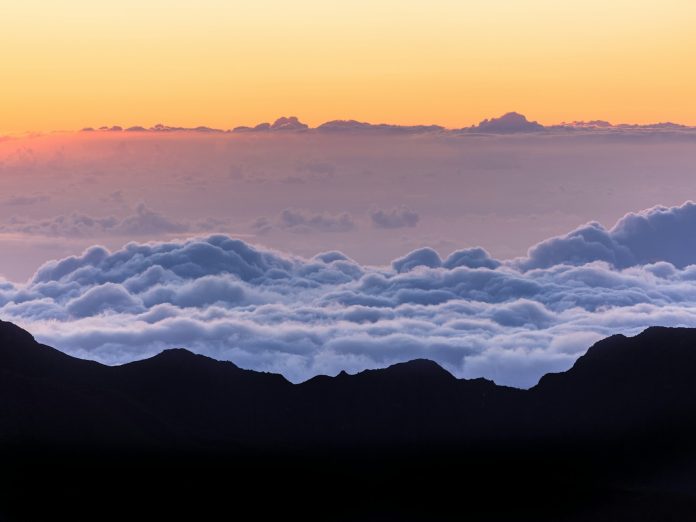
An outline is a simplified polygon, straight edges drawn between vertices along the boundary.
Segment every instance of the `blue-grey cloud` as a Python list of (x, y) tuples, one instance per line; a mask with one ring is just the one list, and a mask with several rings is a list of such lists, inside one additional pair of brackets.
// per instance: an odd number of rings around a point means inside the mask
[(284, 230), (296, 233), (321, 232), (347, 232), (355, 228), (355, 223), (351, 214), (344, 212), (339, 214), (335, 214), (318, 212), (311, 212), (301, 209), (297, 209), (289, 208), (282, 211), (274, 222), (266, 217), (257, 218), (252, 225), (252, 229), (258, 233), (263, 234), (267, 233), (275, 226)]
[(501, 262), (492, 258), (485, 249), (478, 247), (454, 251), (450, 254), (443, 263), (443, 266), (450, 269), (462, 266), (473, 268), (487, 268), (494, 269), (500, 266)]
[(45, 203), (50, 200), (50, 196), (43, 194), (35, 194), (31, 195), (17, 195), (6, 198), (1, 203), (8, 206), (29, 206), (41, 203)]
[(353, 120), (331, 120), (320, 125), (315, 129), (321, 132), (344, 133), (357, 133), (361, 132), (376, 133), (391, 133), (402, 134), (440, 132), (445, 131), (444, 127), (437, 125), (405, 125), (383, 124), (375, 124)]
[(113, 216), (97, 217), (77, 212), (66, 215), (60, 215), (49, 219), (29, 220), (15, 217), (0, 226), (0, 232), (12, 232), (33, 235), (68, 237), (95, 237), (104, 235), (133, 236), (142, 236), (178, 233), (205, 228), (178, 221), (152, 209), (140, 202), (136, 207), (134, 212), (121, 219)]
[(552, 238), (542, 242), (530, 249), (527, 258), (520, 261), (520, 266), (525, 269), (544, 268), (560, 264), (583, 264), (595, 261), (604, 261), (618, 268), (640, 265), (661, 261), (666, 261), (680, 268), (696, 263), (696, 203), (689, 201), (678, 207), (654, 207), (641, 212), (628, 214), (618, 221), (614, 227), (608, 230), (598, 223), (589, 223), (563, 236)]
[(425, 247), (413, 251), (401, 258), (396, 259), (392, 263), (393, 268), (400, 273), (410, 271), (417, 267), (421, 267), (436, 268), (442, 266), (442, 262), (438, 253), (431, 248)]
[(377, 209), (372, 210), (370, 215), (373, 225), (377, 228), (386, 228), (388, 229), (414, 227), (418, 224), (420, 217), (418, 213), (404, 206), (387, 210)]
[(657, 207), (623, 217), (610, 231), (592, 223), (565, 236), (540, 243), (523, 260), (498, 261), (481, 248), (458, 250), (443, 259), (432, 249), (420, 248), (384, 267), (365, 266), (334, 250), (307, 259), (261, 248), (224, 235), (156, 243), (131, 243), (113, 252), (97, 245), (78, 255), (45, 263), (26, 284), (0, 283), (0, 315), (28, 327), (39, 339), (79, 356), (115, 364), (147, 356), (169, 347), (181, 346), (251, 368), (281, 372), (296, 382), (322, 372), (355, 371), (417, 357), (434, 358), (460, 377), (486, 376), (506, 385), (531, 386), (543, 373), (565, 369), (596, 339), (616, 332), (631, 334), (652, 324), (696, 326), (696, 257), (688, 245), (693, 232), (694, 203), (671, 208)]

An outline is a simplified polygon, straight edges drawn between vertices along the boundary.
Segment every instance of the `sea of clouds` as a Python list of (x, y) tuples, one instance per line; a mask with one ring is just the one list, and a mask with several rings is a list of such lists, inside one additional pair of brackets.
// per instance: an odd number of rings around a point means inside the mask
[[(696, 326), (696, 203), (688, 202), (676, 207), (655, 207), (622, 217), (611, 230), (591, 222), (562, 236), (550, 238), (530, 248), (526, 256), (507, 260), (495, 260), (481, 247), (455, 251), (445, 258), (430, 248), (417, 249), (385, 266), (363, 266), (339, 252), (326, 252), (309, 259), (260, 248), (225, 235), (198, 236), (184, 241), (133, 243), (114, 251), (95, 245), (80, 255), (44, 263), (26, 284), (0, 282), (0, 317), (28, 328), (39, 340), (76, 356), (116, 364), (150, 356), (166, 348), (182, 346), (218, 359), (229, 359), (243, 367), (280, 373), (298, 382), (312, 376), (379, 367), (414, 358), (432, 358), (460, 377), (486, 377), (503, 384), (529, 388), (546, 372), (565, 370), (596, 340), (614, 333), (633, 334), (650, 325)], [(387, 224), (395, 216), (379, 216)]]

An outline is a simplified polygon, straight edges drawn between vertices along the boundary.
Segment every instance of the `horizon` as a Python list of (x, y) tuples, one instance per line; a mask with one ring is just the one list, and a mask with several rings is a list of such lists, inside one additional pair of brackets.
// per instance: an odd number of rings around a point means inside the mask
[[(527, 386), (517, 386), (509, 384), (502, 384), (484, 376), (470, 376), (462, 377), (450, 371), (447, 367), (436, 360), (425, 357), (416, 357), (409, 359), (398, 360), (381, 365), (377, 364), (374, 366), (348, 371), (344, 369), (338, 369), (330, 374), (319, 373), (308, 376), (301, 380), (289, 380), (283, 373), (265, 372), (239, 365), (234, 360), (226, 359), (218, 359), (211, 355), (194, 351), (184, 346), (175, 346), (162, 348), (161, 351), (139, 358), (112, 364), (104, 363), (94, 359), (82, 358), (72, 354), (58, 346), (48, 346), (74, 359), (92, 361), (104, 366), (119, 367), (160, 358), (169, 355), (179, 356), (184, 353), (186, 356), (201, 357), (216, 363), (232, 363), (236, 368), (257, 373), (263, 373), (281, 376), (288, 383), (296, 386), (308, 383), (317, 377), (327, 377), (336, 378), (342, 375), (355, 376), (365, 372), (389, 370), (395, 367), (411, 366), (421, 362), (433, 363), (440, 370), (457, 380), (467, 381), (486, 380), (497, 386), (512, 388), (523, 391), (527, 391), (539, 385), (540, 381), (548, 375), (560, 373), (568, 373), (580, 359), (588, 355), (589, 350), (598, 344), (606, 341), (611, 338), (621, 337), (629, 340), (637, 338), (663, 330), (683, 330), (696, 332), (696, 327), (651, 325), (628, 334), (620, 333), (612, 334), (599, 339), (587, 346), (587, 350), (578, 354), (571, 366), (559, 372), (552, 371), (541, 375), (537, 381)], [(8, 325), (19, 328), (31, 336), (34, 342), (38, 342), (31, 331), (26, 330), (17, 324), (0, 319), (0, 330)]]
[(686, 0), (631, 2), (590, 0), (559, 3), (548, 0), (528, 0), (523, 3), (437, 0), (426, 5), (418, 0), (338, 3), (301, 0), (290, 5), (279, 0), (263, 0), (252, 5), (214, 0), (165, 2), (161, 0), (90, 3), (85, 0), (67, 0), (49, 3), (35, 1), (5, 2), (0, 10), (0, 43), (6, 52), (4, 93), (0, 105), (0, 133), (75, 129), (101, 122), (129, 126), (165, 120), (172, 126), (190, 127), (201, 122), (214, 127), (226, 127), (226, 121), (249, 126), (283, 113), (300, 114), (311, 125), (348, 116), (360, 121), (384, 121), (396, 124), (438, 123), (450, 128), (475, 123), (512, 107), (545, 123), (602, 119), (643, 124), (658, 121), (675, 121), (696, 126), (696, 107), (692, 100), (696, 82), (691, 49), (696, 48), (696, 5)]
[[(347, 117), (319, 120), (312, 125), (307, 123), (302, 117), (294, 114), (281, 115), (271, 119), (252, 122), (238, 123), (225, 127), (216, 127), (208, 125), (204, 122), (195, 122), (187, 126), (171, 125), (162, 117), (153, 123), (145, 124), (141, 122), (126, 124), (112, 122), (105, 124), (79, 126), (75, 128), (53, 129), (31, 129), (8, 131), (1, 131), (0, 137), (16, 137), (58, 133), (73, 133), (90, 131), (127, 132), (159, 131), (163, 132), (172, 131), (199, 131), (203, 132), (210, 131), (229, 133), (243, 131), (248, 132), (267, 130), (254, 128), (266, 124), (271, 124), (286, 119), (295, 120), (308, 127), (304, 129), (291, 129), (296, 131), (309, 130), (321, 130), (321, 126), (328, 123), (358, 123), (376, 127), (383, 126), (398, 128), (419, 127), (438, 127), (445, 131), (459, 131), (476, 130), (482, 124), (493, 121), (499, 121), (509, 115), (520, 115), (529, 123), (538, 123), (547, 130), (564, 127), (588, 130), (607, 128), (647, 128), (672, 125), (688, 129), (696, 128), (696, 123), (691, 124), (680, 121), (659, 118), (653, 121), (611, 121), (602, 118), (582, 119), (543, 122), (515, 110), (508, 110), (495, 115), (490, 115), (478, 121), (472, 121), (450, 127), (434, 121), (416, 121), (397, 123), (386, 121), (370, 121)], [(500, 131), (489, 131), (494, 134)]]

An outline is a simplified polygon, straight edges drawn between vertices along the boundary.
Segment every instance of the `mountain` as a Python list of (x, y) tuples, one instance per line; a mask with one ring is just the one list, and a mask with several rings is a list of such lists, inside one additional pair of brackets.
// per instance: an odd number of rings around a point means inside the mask
[[(37, 343), (30, 334), (4, 321), (0, 325), (0, 363), (3, 374), (1, 387), (4, 413), (0, 418), (1, 441), (15, 444), (125, 446), (139, 445), (148, 448), (223, 449), (227, 451), (272, 446), (302, 449), (310, 445), (343, 446), (409, 443), (488, 436), (484, 428), (498, 417), (489, 413), (490, 406), (511, 398), (522, 392), (483, 380), (459, 380), (432, 361), (416, 360), (381, 370), (370, 370), (351, 376), (343, 373), (333, 379), (324, 375), (295, 386), (279, 375), (240, 369), (232, 363), (219, 361), (181, 349), (169, 349), (151, 358), (114, 367), (71, 357), (54, 349)], [(22, 414), (29, 409), (33, 415)]]
[[(6, 506), (11, 519), (44, 518), (44, 509), (75, 508), (68, 500), (79, 490), (86, 507), (118, 498), (123, 507), (142, 503), (159, 506), (159, 514), (187, 511), (196, 517), (221, 507), (208, 497), (226, 498), (240, 506), (250, 502), (262, 513), (321, 520), (447, 520), (451, 510), (470, 519), (563, 520), (649, 520), (676, 519), (696, 506), (696, 328), (651, 328), (632, 338), (616, 335), (596, 343), (566, 372), (546, 375), (530, 391), (503, 387), (484, 379), (458, 379), (432, 361), (417, 360), (352, 375), (319, 376), (297, 385), (279, 375), (252, 371), (180, 349), (167, 350), (149, 359), (113, 367), (75, 358), (36, 342), (29, 333), (10, 323), (0, 322), (0, 449), (6, 471), (0, 489), (0, 516)], [(39, 494), (52, 502), (31, 502)]]
[(529, 393), (543, 412), (554, 411), (553, 425), (582, 438), (607, 438), (611, 433), (616, 437), (629, 437), (648, 436), (669, 427), (673, 432), (691, 432), (696, 428), (696, 329), (652, 327), (632, 338), (616, 335), (595, 343), (567, 372), (545, 375)]

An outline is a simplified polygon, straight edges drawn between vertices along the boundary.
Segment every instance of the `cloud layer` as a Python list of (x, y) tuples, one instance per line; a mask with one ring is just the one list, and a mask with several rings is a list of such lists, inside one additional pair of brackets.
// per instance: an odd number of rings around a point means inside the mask
[(321, 373), (378, 367), (417, 357), (433, 358), (461, 377), (489, 377), (503, 384), (531, 387), (542, 374), (567, 368), (595, 340), (616, 332), (633, 333), (652, 324), (696, 326), (696, 248), (692, 237), (696, 226), (696, 204), (689, 202), (679, 207), (657, 207), (623, 217), (610, 231), (594, 223), (532, 247), (527, 258), (499, 262), (481, 248), (456, 251), (443, 260), (433, 249), (417, 249), (386, 267), (363, 266), (335, 250), (307, 259), (263, 249), (224, 235), (161, 243), (132, 243), (112, 252), (100, 246), (88, 248), (83, 254), (45, 263), (25, 286), (5, 282), (0, 285), (0, 313), (4, 319), (15, 321), (30, 329), (41, 340), (78, 356), (116, 364), (148, 356), (168, 347), (181, 346), (251, 368), (279, 372), (296, 381)]
[(0, 247), (4, 251), (0, 272), (11, 280), (25, 281), (42, 262), (82, 251), (94, 243), (118, 250), (129, 240), (168, 240), (176, 236), (221, 232), (307, 258), (325, 250), (339, 249), (361, 263), (385, 265), (421, 246), (431, 246), (443, 257), (458, 247), (480, 245), (500, 259), (524, 256), (529, 246), (594, 219), (608, 227), (627, 212), (660, 203), (673, 206), (695, 196), (692, 167), (696, 161), (695, 131), (686, 129), (619, 129), (594, 121), (592, 131), (581, 127), (510, 133), (467, 129), (412, 132), (399, 128), (341, 123), (334, 131), (311, 129), (292, 131), (293, 119), (285, 118), (270, 132), (195, 132), (158, 125), (150, 131), (104, 131), (17, 137), (0, 143), (0, 178), (4, 186), (0, 202)]
[(524, 269), (545, 268), (559, 264), (583, 264), (595, 261), (604, 261), (617, 268), (624, 268), (662, 261), (666, 261), (681, 269), (696, 262), (696, 204), (689, 201), (678, 207), (669, 207), (658, 206), (636, 213), (629, 213), (619, 220), (614, 227), (608, 230), (596, 222), (589, 223), (563, 236), (552, 238), (542, 242), (531, 249), (527, 258), (520, 261), (519, 266)]
[[(113, 216), (101, 217), (94, 217), (83, 213), (75, 212), (68, 215), (60, 215), (49, 219), (37, 220), (30, 220), (14, 217), (0, 227), (0, 232), (7, 233), (19, 233), (33, 235), (68, 237), (97, 237), (106, 235), (129, 236), (146, 236), (151, 235), (177, 233), (204, 228), (205, 223), (198, 223), (195, 227), (187, 223), (182, 223), (149, 208), (144, 203), (139, 203), (132, 214), (120, 219)], [(15, 203), (16, 205), (30, 203)]]
[(554, 125), (544, 126), (535, 121), (530, 121), (523, 115), (513, 111), (500, 116), (484, 119), (479, 124), (459, 129), (447, 129), (443, 126), (430, 124), (404, 125), (365, 122), (354, 120), (330, 120), (315, 127), (311, 127), (299, 120), (297, 116), (281, 117), (272, 122), (263, 122), (253, 126), (238, 126), (228, 130), (204, 126), (192, 127), (173, 126), (158, 124), (151, 127), (135, 126), (124, 128), (118, 125), (95, 128), (89, 127), (83, 128), (81, 132), (109, 132), (154, 133), (191, 132), (207, 134), (238, 133), (295, 132), (357, 133), (386, 133), (403, 134), (480, 132), (494, 134), (504, 134), (524, 132), (551, 131), (575, 131), (580, 130), (592, 132), (621, 131), (693, 131), (694, 127), (668, 122), (645, 124), (615, 124), (602, 120), (564, 122)]

